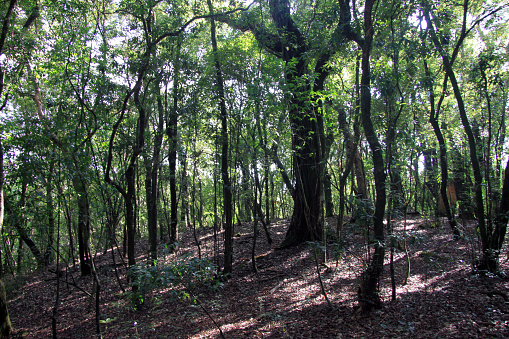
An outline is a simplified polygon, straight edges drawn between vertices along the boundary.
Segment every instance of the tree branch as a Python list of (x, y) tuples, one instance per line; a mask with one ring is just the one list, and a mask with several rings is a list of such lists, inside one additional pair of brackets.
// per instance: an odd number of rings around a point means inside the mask
[(245, 8), (241, 7), (242, 8), (236, 8), (222, 13), (203, 15), (196, 16), (192, 18), (185, 23), (176, 31), (166, 32), (162, 34), (153, 41), (152, 45), (156, 45), (163, 40), (168, 37), (173, 37), (178, 36), (184, 32), (187, 27), (195, 21), (200, 19), (215, 18), (219, 21), (219, 17), (228, 15), (236, 12), (243, 11), (247, 11), (251, 6), (254, 2), (249, 5), (249, 6)]

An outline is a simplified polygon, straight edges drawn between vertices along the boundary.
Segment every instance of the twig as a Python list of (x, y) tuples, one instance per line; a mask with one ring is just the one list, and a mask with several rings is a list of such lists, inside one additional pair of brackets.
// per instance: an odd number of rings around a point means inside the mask
[(220, 333), (221, 338), (226, 339), (226, 338), (220, 326), (219, 325), (212, 316), (205, 308), (199, 299), (189, 290), (188, 291), (190, 294), (209, 318), (211, 319), (214, 324), (218, 329)]
[(313, 255), (315, 262), (317, 272), (321, 290), (322, 293), (325, 298), (330, 309), (333, 310), (334, 308), (328, 297), (323, 284), (322, 277), (321, 279), (320, 267), (317, 256), (316, 251), (317, 253), (317, 248), (314, 248), (313, 251)]
[(49, 278), (51, 279), (47, 279), (44, 281), (49, 281), (57, 279), (62, 282), (64, 282), (68, 285), (74, 286), (76, 288), (88, 296), (91, 296), (91, 294), (87, 291), (77, 285), (76, 283), (70, 282), (66, 279), (66, 280), (58, 278)]

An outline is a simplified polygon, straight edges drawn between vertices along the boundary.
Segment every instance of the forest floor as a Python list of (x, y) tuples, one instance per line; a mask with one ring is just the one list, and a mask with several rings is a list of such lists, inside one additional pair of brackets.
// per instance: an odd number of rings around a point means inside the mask
[[(320, 265), (320, 276), (332, 308), (328, 304), (321, 291), (313, 248), (309, 244), (282, 250), (275, 249), (285, 235), (288, 220), (273, 221), (269, 229), (274, 242), (269, 246), (262, 228), (257, 241), (256, 252), (257, 273), (253, 272), (251, 261), (253, 224), (235, 225), (233, 276), (215, 289), (199, 286), (183, 289), (182, 285), (160, 288), (146, 294), (143, 306), (134, 309), (130, 298), (122, 292), (115, 273), (116, 265), (122, 286), (127, 290), (127, 279), (117, 255), (114, 266), (110, 250), (96, 255), (95, 261), (101, 284), (100, 303), (102, 337), (107, 338), (221, 338), (219, 327), (226, 338), (509, 338), (509, 280), (503, 277), (474, 273), (472, 269), (478, 249), (478, 239), (472, 235), (472, 225), (462, 223), (464, 237), (454, 241), (444, 220), (438, 222), (419, 218), (397, 222), (395, 233), (400, 240), (407, 238), (408, 252), (395, 250), (394, 265), (397, 300), (392, 302), (389, 252), (386, 256), (386, 265), (380, 285), (383, 307), (366, 315), (359, 313), (357, 307), (358, 278), (365, 267), (367, 247), (363, 243), (362, 231), (354, 224), (345, 224), (342, 249), (331, 241), (328, 247), (326, 265)], [(52, 333), (52, 313), (55, 305), (56, 287), (56, 273), (41, 272), (23, 276), (5, 277), (11, 319), (15, 328), (14, 336), (30, 338), (49, 338)], [(96, 332), (94, 298), (89, 295), (93, 288), (93, 279), (68, 269), (61, 278), (57, 319), (58, 338), (93, 338)], [(192, 232), (184, 233), (178, 250), (171, 254), (159, 254), (166, 259), (160, 267), (176, 266), (186, 252), (196, 255), (197, 247)], [(197, 232), (202, 256), (212, 255), (214, 242), (211, 228)], [(501, 267), (504, 273), (509, 273), (508, 251), (505, 247), (501, 259)], [(140, 240), (138, 262), (146, 261), (146, 241)], [(404, 284), (409, 259), (411, 273)], [(331, 218), (327, 227), (335, 229), (335, 221)]]

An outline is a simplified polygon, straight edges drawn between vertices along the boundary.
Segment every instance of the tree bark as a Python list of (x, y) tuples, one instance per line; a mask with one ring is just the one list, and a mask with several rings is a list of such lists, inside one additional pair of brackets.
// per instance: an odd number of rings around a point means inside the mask
[[(29, 248), (37, 262), (38, 268), (46, 267), (46, 262), (43, 254), (35, 242), (31, 238), (19, 220), (22, 220), (16, 211), (10, 206), (9, 201), (4, 201), (3, 209), (9, 214), (11, 221), (13, 225), (16, 229), (20, 238)], [(23, 183), (22, 191), (19, 204), (18, 209), (25, 205), (26, 185)]]
[(309, 49), (303, 36), (291, 17), (289, 1), (284, 0), (270, 0), (269, 5), (272, 18), (284, 47), (281, 56), (286, 65), (285, 76), (286, 82), (291, 90), (289, 102), (289, 117), (292, 133), (293, 166), (295, 176), (294, 205), (291, 221), (284, 240), (280, 245), (280, 248), (290, 247), (308, 241), (321, 240), (323, 235), (321, 220), (321, 202), (322, 184), (321, 180), (322, 168), (319, 128), (317, 122), (320, 117), (321, 112), (317, 111), (311, 102), (311, 95), (312, 84), (304, 77), (309, 71), (309, 65), (306, 54)]
[[(9, 315), (7, 305), (7, 301), (4, 286), (2, 280), (0, 280), (0, 332), (1, 336), (8, 336), (12, 330), (12, 326)], [(3, 229), (4, 211), (4, 195), (3, 191), (4, 183), (4, 172), (3, 147), (1, 137), (0, 139), (0, 229)], [(4, 272), (0, 272), (0, 276), (1, 274)]]
[[(224, 243), (224, 274), (232, 274), (233, 254), (233, 219), (232, 194), (228, 168), (228, 113), (226, 107), (223, 77), (219, 60), (216, 36), (216, 27), (214, 18), (211, 18), (211, 37), (214, 59), (214, 65), (216, 73), (216, 89), (219, 101), (221, 128), (221, 173), (223, 189), (223, 205), (225, 238)], [(207, 0), (210, 14), (214, 14), (214, 10), (212, 5), (211, 0)]]
[(295, 189), (291, 182), (291, 181), (286, 170), (284, 166), (280, 160), (277, 154), (277, 150), (278, 148), (276, 144), (274, 144), (271, 149), (270, 151), (274, 164), (277, 166), (278, 170), (281, 174), (284, 183), (286, 187), (292, 198), (294, 198), (295, 194)]
[[(491, 242), (490, 247), (498, 254), (502, 247), (505, 237), (507, 229), (507, 225), (509, 220), (509, 159), (505, 168), (505, 173), (502, 191), (502, 195), (498, 209), (497, 213), (497, 217), (493, 234), (491, 238)], [(496, 265), (494, 268), (495, 273), (498, 269)], [(495, 264), (499, 265), (495, 260)]]
[[(145, 131), (147, 123), (147, 116), (144, 105), (140, 100), (140, 94), (146, 73), (149, 66), (151, 57), (156, 45), (147, 41), (147, 46), (144, 54), (142, 58), (143, 61), (138, 70), (136, 83), (124, 98), (120, 116), (114, 125), (110, 137), (108, 149), (108, 155), (105, 176), (105, 182), (117, 189), (124, 199), (125, 209), (125, 223), (127, 242), (128, 265), (133, 266), (136, 264), (134, 247), (135, 243), (136, 221), (135, 216), (136, 191), (136, 169), (138, 157), (143, 151), (145, 140)], [(134, 103), (138, 111), (138, 120), (135, 138), (124, 175), (126, 188), (114, 181), (110, 176), (112, 166), (114, 141), (119, 128), (125, 117), (129, 100), (133, 96)], [(135, 285), (132, 289), (136, 289)]]
[[(346, 150), (346, 162), (343, 167), (343, 171), (340, 175), (339, 186), (339, 211), (338, 218), (337, 235), (340, 240), (342, 236), (341, 232), (344, 220), (345, 204), (345, 192), (347, 180), (354, 166), (355, 160), (357, 158), (358, 148), (358, 142), (360, 138), (360, 132), (358, 126), (358, 108), (356, 108), (356, 115), (354, 125), (354, 136), (349, 130), (346, 117), (346, 112), (342, 107), (338, 111), (338, 122), (339, 128), (342, 132)], [(359, 106), (357, 101), (360, 99), (356, 99), (356, 107), (360, 107)]]
[[(67, 159), (66, 163), (72, 176), (72, 181), (73, 187), (77, 196), (78, 212), (78, 246), (80, 262), (80, 268), (82, 276), (86, 276), (91, 274), (91, 259), (88, 254), (90, 235), (90, 204), (87, 189), (87, 180), (84, 174), (88, 167), (88, 162), (84, 161), (79, 161), (76, 157), (76, 151), (74, 151), (67, 145), (62, 142), (57, 134), (49, 131), (49, 125), (44, 124), (49, 133), (49, 137), (51, 141), (57, 148), (61, 150), (64, 155)], [(34, 76), (33, 80), (34, 90), (34, 94), (32, 98), (37, 108), (37, 115), (44, 123), (48, 122), (46, 114), (40, 87)], [(87, 136), (75, 149), (82, 149), (86, 143), (95, 134), (96, 128), (87, 135)]]
[(370, 76), (370, 56), (374, 31), (372, 19), (372, 13), (375, 0), (367, 0), (365, 5), (364, 16), (364, 42), (362, 46), (362, 59), (361, 63), (362, 67), (361, 88), (361, 116), (366, 138), (372, 151), (373, 171), (375, 182), (376, 199), (375, 202), (375, 209), (373, 217), (373, 229), (374, 237), (373, 241), (374, 251), (373, 256), (366, 270), (362, 273), (361, 282), (358, 293), (359, 302), (362, 311), (367, 312), (374, 308), (379, 308), (381, 305), (381, 301), (378, 291), (378, 283), (382, 273), (385, 252), (384, 241), (384, 225), (383, 223), (385, 210), (386, 200), (385, 182), (386, 178), (382, 148), (373, 125), (371, 118), (371, 99)]
[(440, 194), (444, 203), (445, 212), (454, 236), (459, 238), (461, 234), (458, 228), (454, 213), (452, 213), (449, 200), (447, 193), (448, 178), (447, 147), (442, 132), (439, 125), (438, 118), (439, 111), (435, 109), (435, 102), (433, 88), (431, 81), (431, 76), (426, 61), (424, 61), (425, 72), (429, 82), (430, 108), (430, 116), (429, 121), (432, 126), (438, 142), (439, 144), (441, 176)]
[(160, 156), (164, 131), (164, 109), (159, 88), (160, 84), (159, 81), (156, 85), (157, 107), (158, 117), (153, 146), (152, 158), (145, 151), (144, 155), (146, 172), (145, 182), (147, 213), (147, 224), (149, 236), (149, 251), (151, 264), (154, 264), (157, 259), (157, 246), (158, 242), (157, 238), (158, 222), (158, 178), (160, 163)]
[(289, 96), (288, 104), (289, 108), (289, 118), (291, 126), (294, 173), (295, 178), (293, 215), (285, 238), (280, 247), (282, 248), (297, 245), (307, 241), (321, 240), (323, 231), (320, 220), (321, 212), (322, 170), (323, 160), (321, 152), (319, 120), (322, 119), (321, 112), (315, 107), (316, 96), (312, 94), (322, 90), (324, 82), (330, 71), (329, 61), (343, 43), (348, 40), (361, 41), (360, 37), (355, 34), (350, 26), (350, 10), (348, 1), (340, 1), (340, 14), (338, 23), (332, 36), (314, 61), (309, 57), (315, 52), (292, 18), (289, 0), (269, 0), (268, 6), (272, 21), (276, 28), (276, 33), (272, 32), (260, 24), (254, 13), (246, 12), (243, 20), (235, 20), (224, 16), (217, 18), (243, 31), (251, 31), (258, 42), (270, 53), (283, 60), (285, 64), (285, 78)]
[(9, 314), (7, 306), (7, 300), (4, 286), (2, 280), (0, 280), (0, 333), (2, 337), (8, 337), (10, 333), (12, 330), (12, 324), (10, 320)]
[(176, 244), (178, 236), (177, 232), (178, 218), (178, 204), (176, 179), (177, 175), (176, 168), (177, 158), (178, 136), (177, 134), (178, 122), (179, 88), (180, 88), (180, 69), (181, 37), (180, 34), (177, 40), (177, 47), (174, 65), (175, 72), (173, 82), (173, 104), (168, 118), (166, 131), (169, 141), (169, 156), (168, 154), (170, 177), (170, 220), (169, 239), (170, 244)]
[[(483, 258), (480, 268), (491, 270), (496, 269), (497, 265), (493, 266), (493, 262), (497, 260), (498, 255), (490, 246), (492, 233), (486, 226), (483, 192), (483, 180), (477, 152), (477, 144), (470, 124), (461, 92), (455, 73), (452, 66), (452, 60), (446, 52), (439, 40), (431, 21), (430, 16), (429, 8), (426, 8), (424, 13), (427, 24), (430, 31), (432, 40), (435, 46), (442, 57), (444, 69), (450, 81), (456, 99), (461, 120), (466, 134), (470, 152), (470, 159), (473, 171), (475, 183), (474, 187), (476, 207), (476, 217), (479, 225), (479, 229), (482, 245)], [(464, 13), (467, 14), (468, 0), (464, 4)], [(466, 36), (463, 29), (460, 40)], [(464, 18), (464, 25), (466, 18)]]
[[(48, 238), (44, 255), (45, 265), (47, 266), (51, 264), (53, 259), (52, 255), (53, 249), (54, 236), (55, 228), (54, 208), (52, 192), (52, 184), (51, 180), (46, 179), (46, 209), (48, 224)], [(53, 164), (51, 164), (50, 173), (54, 172), (53, 171)]]

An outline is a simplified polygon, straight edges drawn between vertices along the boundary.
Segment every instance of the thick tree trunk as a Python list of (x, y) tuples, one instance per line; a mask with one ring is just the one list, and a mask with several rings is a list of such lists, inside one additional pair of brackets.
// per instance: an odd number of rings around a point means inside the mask
[[(321, 175), (321, 153), (319, 145), (319, 140), (315, 114), (306, 104), (296, 98), (290, 104), (292, 108), (290, 112), (290, 120), (292, 124), (294, 159), (295, 186), (294, 205), (292, 218), (284, 240), (280, 246), (280, 248), (288, 247), (300, 244), (307, 241), (314, 241), (321, 240), (323, 236), (322, 225), (320, 221), (321, 211), (321, 194), (322, 190)], [(294, 79), (289, 79), (290, 84)]]
[[(292, 19), (290, 13), (290, 6), (288, 2), (272, 0), (270, 4), (272, 18), (282, 39), (288, 47), (283, 50), (282, 56), (286, 66), (285, 76), (287, 84), (291, 90), (289, 104), (289, 117), (292, 133), (292, 145), (295, 182), (293, 215), (285, 238), (280, 246), (282, 248), (298, 245), (304, 242), (322, 240), (323, 232), (321, 221), (322, 165), (322, 153), (320, 145), (320, 130), (318, 124), (321, 119), (321, 112), (317, 111), (312, 102), (311, 83), (305, 77), (309, 71), (309, 66), (306, 53), (308, 49), (304, 38)], [(319, 64), (320, 70), (319, 81), (323, 82), (328, 73), (323, 65)], [(320, 90), (320, 84), (317, 84), (315, 90)]]
[(490, 241), (478, 268), (487, 270), (494, 273), (499, 271), (499, 264), (498, 260), (507, 230), (507, 226), (509, 219), (509, 159), (505, 169), (505, 173), (502, 191), (502, 195), (498, 209), (496, 214), (496, 218), (493, 232), (490, 236)]
[(7, 300), (4, 286), (2, 281), (0, 279), (0, 335), (3, 337), (8, 337), (11, 331), (12, 331), (12, 327), (7, 306)]
[[(285, 64), (285, 77), (288, 93), (289, 118), (292, 132), (293, 165), (295, 182), (295, 188), (290, 189), (294, 194), (294, 206), (293, 213), (286, 237), (280, 247), (287, 247), (297, 245), (306, 241), (316, 241), (322, 238), (322, 226), (320, 221), (321, 207), (322, 177), (323, 157), (321, 153), (319, 122), (322, 118), (320, 112), (316, 111), (314, 106), (317, 98), (313, 93), (319, 93), (323, 88), (323, 84), (330, 71), (329, 62), (340, 46), (348, 40), (353, 40), (358, 42), (362, 40), (350, 27), (351, 13), (348, 1), (339, 1), (340, 9), (339, 21), (331, 38), (318, 56), (313, 61), (310, 57), (316, 52), (309, 47), (312, 45), (302, 33), (293, 19), (289, 0), (269, 0), (268, 6), (276, 31), (274, 33), (259, 23), (254, 13), (246, 12), (244, 20), (238, 20), (226, 17), (217, 18), (243, 31), (251, 31), (259, 43), (269, 52), (282, 59)], [(286, 187), (291, 187), (285, 179)]]

